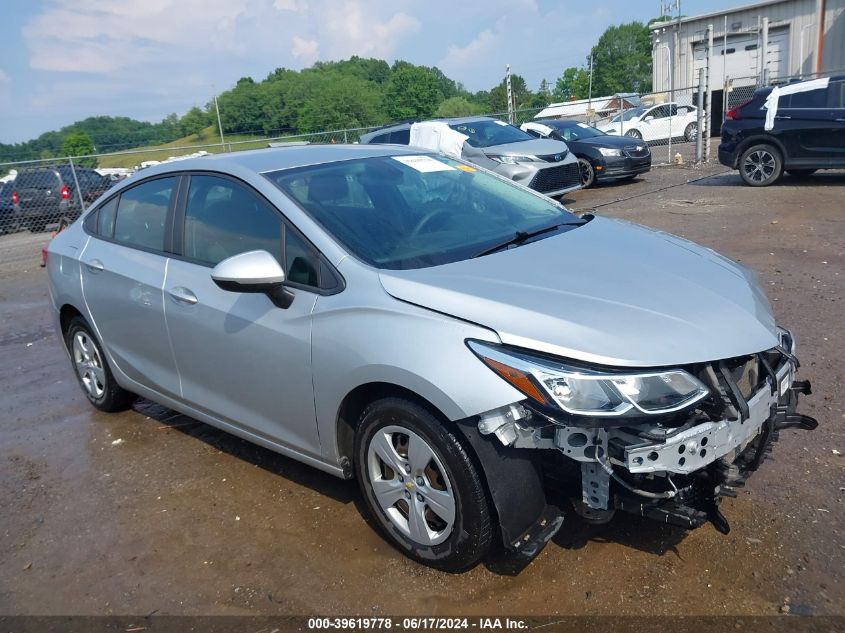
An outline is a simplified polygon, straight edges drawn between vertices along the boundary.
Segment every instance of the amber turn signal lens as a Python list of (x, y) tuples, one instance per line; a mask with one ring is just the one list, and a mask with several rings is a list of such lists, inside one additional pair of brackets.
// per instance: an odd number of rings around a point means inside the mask
[(482, 357), (483, 361), (498, 374), (518, 390), (539, 403), (545, 404), (546, 400), (537, 388), (534, 383), (527, 374), (512, 367), (486, 357)]

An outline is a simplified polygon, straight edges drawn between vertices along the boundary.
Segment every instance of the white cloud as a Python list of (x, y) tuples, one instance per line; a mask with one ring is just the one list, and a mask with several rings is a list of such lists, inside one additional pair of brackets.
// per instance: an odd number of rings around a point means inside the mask
[(5, 83), (9, 82), (9, 78), (6, 72), (2, 69), (0, 69), (0, 83)]
[(356, 0), (347, 0), (343, 2), (327, 2), (321, 4), (316, 16), (318, 35), (322, 49), (326, 50), (330, 59), (346, 58), (352, 55), (389, 58), (393, 55), (402, 38), (420, 28), (420, 23), (417, 18), (402, 12), (396, 13), (385, 19), (379, 18), (386, 13), (380, 6), (389, 7), (394, 3), (367, 2)]
[(293, 41), (293, 45), (291, 49), (291, 54), (306, 66), (313, 64), (319, 57), (319, 44), (315, 39), (307, 40), (298, 36), (294, 36)]

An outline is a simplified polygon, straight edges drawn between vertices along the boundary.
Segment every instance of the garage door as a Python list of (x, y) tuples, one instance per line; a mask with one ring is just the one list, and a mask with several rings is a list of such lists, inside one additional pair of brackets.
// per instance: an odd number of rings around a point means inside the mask
[[(726, 47), (723, 38), (714, 39), (713, 64), (711, 71), (711, 83), (714, 87), (724, 85), (725, 76), (733, 79), (759, 76), (760, 70), (759, 33), (729, 34)], [(767, 54), (769, 73), (772, 78), (787, 75), (788, 48), (789, 44), (788, 29), (770, 30)], [(698, 68), (706, 68), (706, 42), (699, 42), (694, 47), (694, 77), (697, 77)]]

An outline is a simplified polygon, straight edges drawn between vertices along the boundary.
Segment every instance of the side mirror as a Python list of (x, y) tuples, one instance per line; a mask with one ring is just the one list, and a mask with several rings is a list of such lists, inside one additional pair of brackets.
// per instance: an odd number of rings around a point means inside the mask
[(654, 116), (647, 116), (646, 118), (645, 116), (644, 122), (648, 122), (654, 120)]
[(221, 289), (232, 292), (247, 293), (262, 293), (267, 295), (276, 306), (284, 309), (290, 306), (295, 295), (283, 287), (285, 276), (283, 269), (275, 258), (265, 250), (255, 250), (232, 256), (218, 263), (211, 272), (212, 279)]

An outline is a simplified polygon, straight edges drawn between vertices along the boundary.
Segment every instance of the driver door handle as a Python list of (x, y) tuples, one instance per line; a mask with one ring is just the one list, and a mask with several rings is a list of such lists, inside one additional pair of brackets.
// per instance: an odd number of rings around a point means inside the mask
[(97, 259), (93, 259), (86, 262), (86, 266), (90, 271), (95, 273), (104, 271), (105, 268), (103, 263)]
[(190, 305), (195, 305), (198, 301), (198, 299), (194, 293), (188, 289), (183, 287), (175, 287), (168, 291), (168, 292), (174, 301)]

